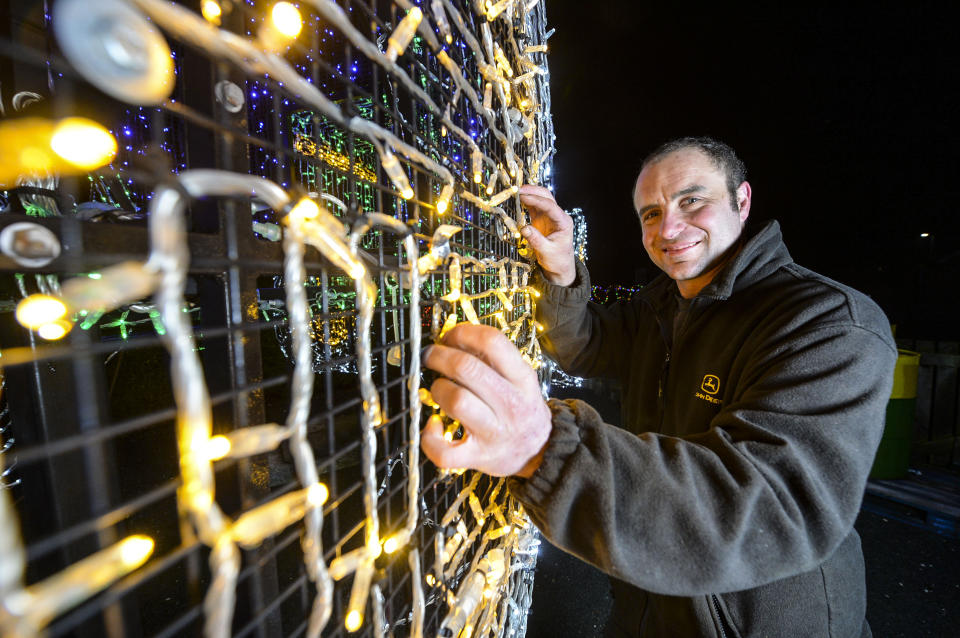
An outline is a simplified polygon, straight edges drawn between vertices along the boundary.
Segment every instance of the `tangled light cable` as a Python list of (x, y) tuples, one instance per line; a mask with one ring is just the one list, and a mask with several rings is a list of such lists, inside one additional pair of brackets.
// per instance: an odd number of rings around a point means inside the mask
[[(263, 178), (212, 170), (193, 170), (180, 175), (177, 186), (161, 186), (156, 191), (150, 216), (151, 254), (146, 268), (160, 273), (156, 301), (167, 332), (162, 338), (171, 355), (171, 373), (177, 410), (177, 435), (182, 483), (177, 495), (182, 509), (187, 513), (200, 540), (211, 548), (210, 562), (213, 580), (205, 598), (205, 634), (211, 638), (229, 635), (239, 563), (238, 546), (255, 547), (268, 537), (305, 517), (307, 532), (302, 543), (307, 572), (318, 588), (309, 625), (309, 635), (318, 636), (329, 615), (331, 589), (322, 558), (320, 535), (322, 508), (328, 490), (317, 480), (316, 463), (305, 437), (305, 410), (309, 403), (311, 383), (302, 367), (295, 369), (291, 410), (287, 427), (279, 432), (277, 426), (269, 425), (235, 431), (225, 452), (212, 437), (210, 401), (187, 315), (182, 312), (189, 255), (185, 239), (184, 192), (193, 198), (204, 196), (256, 196), (279, 212), (291, 201), (285, 190)], [(234, 523), (229, 520), (215, 501), (212, 461), (225, 453), (238, 456), (267, 452), (289, 436), (301, 489), (281, 496), (242, 514)], [(287, 275), (302, 273), (302, 252), (295, 229), (288, 224), (285, 242)], [(289, 300), (302, 321), (306, 303), (294, 294)], [(292, 327), (298, 350), (302, 349), (304, 324)]]

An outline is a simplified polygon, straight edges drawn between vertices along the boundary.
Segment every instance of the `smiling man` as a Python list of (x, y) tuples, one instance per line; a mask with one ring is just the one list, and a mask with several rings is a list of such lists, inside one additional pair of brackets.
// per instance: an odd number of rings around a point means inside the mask
[(516, 349), (495, 327), (462, 325), (425, 353), (425, 364), (443, 374), (431, 388), (437, 403), (465, 426), (466, 438), (451, 444), (434, 425), (424, 430), (423, 450), (443, 467), (470, 467), (503, 477), (547, 538), (610, 574), (616, 597), (607, 633), (617, 636), (751, 636), (856, 638), (871, 635), (865, 619), (863, 556), (853, 526), (882, 427), (897, 352), (884, 314), (867, 296), (794, 264), (773, 221), (751, 234), (747, 232), (752, 193), (742, 163), (727, 145), (709, 138), (684, 138), (661, 146), (644, 161), (633, 193), (646, 251), (663, 273), (631, 300), (603, 307), (590, 303), (589, 275), (572, 251), (572, 222), (545, 188), (525, 186), (520, 197), (532, 220), (524, 231), (540, 266), (538, 315), (545, 349), (571, 374), (615, 378), (623, 388), (621, 424), (605, 424), (591, 407), (579, 401), (542, 400), (535, 374), (523, 363)]
[[(680, 146), (674, 150), (669, 145), (647, 161), (637, 181), (634, 200), (642, 226), (644, 247), (655, 264), (677, 283), (678, 290), (684, 298), (692, 298), (710, 281), (739, 247), (738, 242), (749, 214), (751, 193), (750, 184), (743, 179), (745, 170), (732, 151), (719, 153), (719, 161), (695, 147)], [(729, 180), (725, 173), (729, 170), (733, 175)]]

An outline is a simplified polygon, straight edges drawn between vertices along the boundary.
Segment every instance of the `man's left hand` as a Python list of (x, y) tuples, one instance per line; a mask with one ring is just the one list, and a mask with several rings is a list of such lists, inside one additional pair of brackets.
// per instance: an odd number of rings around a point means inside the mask
[(435, 381), (430, 389), (434, 399), (449, 416), (459, 421), (465, 431), (464, 439), (449, 442), (443, 439), (443, 428), (438, 419), (431, 419), (423, 431), (421, 443), (425, 454), (439, 467), (475, 469), (494, 476), (516, 475), (527, 478), (539, 467), (552, 427), (551, 413), (542, 396), (536, 373), (521, 357), (515, 345), (493, 326), (460, 324), (449, 331), (437, 345), (430, 346), (424, 353), (423, 364), (444, 376)]

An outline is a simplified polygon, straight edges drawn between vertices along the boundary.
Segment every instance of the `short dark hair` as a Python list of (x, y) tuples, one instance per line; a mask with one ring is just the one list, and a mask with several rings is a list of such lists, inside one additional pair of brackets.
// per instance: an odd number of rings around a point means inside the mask
[(705, 154), (719, 170), (723, 171), (726, 177), (726, 182), (732, 205), (737, 206), (737, 189), (746, 178), (746, 168), (744, 163), (736, 154), (733, 148), (723, 142), (707, 136), (692, 136), (678, 138), (664, 143), (644, 158), (640, 171), (649, 165), (658, 162), (671, 153), (685, 149), (695, 149)]

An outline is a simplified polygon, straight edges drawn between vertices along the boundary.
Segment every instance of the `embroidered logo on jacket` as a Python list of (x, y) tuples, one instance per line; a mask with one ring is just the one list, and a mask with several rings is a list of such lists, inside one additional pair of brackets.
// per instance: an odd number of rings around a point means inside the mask
[(708, 394), (715, 395), (719, 390), (720, 381), (717, 376), (708, 374), (704, 376), (703, 380), (701, 384), (701, 389)]
[(704, 376), (700, 386), (701, 391), (695, 392), (695, 396), (710, 403), (718, 405), (722, 403), (722, 401), (713, 396), (719, 392), (720, 386), (720, 379), (715, 375), (708, 374)]

